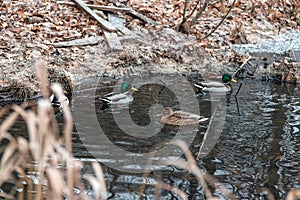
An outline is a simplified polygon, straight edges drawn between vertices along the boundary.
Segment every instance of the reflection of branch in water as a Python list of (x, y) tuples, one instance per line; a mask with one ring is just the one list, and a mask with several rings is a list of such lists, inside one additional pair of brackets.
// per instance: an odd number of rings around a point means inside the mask
[(162, 84), (162, 86), (160, 90), (158, 92), (153, 98), (155, 102), (155, 104), (158, 104), (159, 98), (159, 97), (164, 89), (166, 88), (166, 84), (163, 80), (159, 79)]
[(241, 87), (243, 83), (241, 82), (237, 91), (235, 95), (235, 98), (237, 96), (240, 91)]
[(157, 96), (161, 94), (161, 93), (165, 88), (166, 84), (163, 80), (159, 79), (160, 81), (163, 85), (163, 86), (160, 91), (159, 91)]
[(236, 96), (235, 95), (235, 99), (237, 107), (238, 114), (240, 117), (239, 105), (238, 101)]
[(207, 139), (208, 134), (211, 126), (212, 124), (212, 122), (216, 114), (217, 108), (217, 106), (214, 110), (214, 111), (211, 117), (209, 122), (208, 127), (204, 135), (203, 140), (198, 152), (197, 159), (199, 159), (200, 155), (200, 154), (202, 151), (204, 145)]
[(238, 115), (240, 115), (239, 106), (237, 98), (237, 96), (241, 88), (242, 84), (242, 82), (239, 86), (239, 87), (235, 95), (235, 99), (237, 107)]

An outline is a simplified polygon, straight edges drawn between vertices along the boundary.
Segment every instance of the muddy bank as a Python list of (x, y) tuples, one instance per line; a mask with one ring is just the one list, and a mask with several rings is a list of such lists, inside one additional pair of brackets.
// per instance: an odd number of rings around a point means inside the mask
[(125, 76), (135, 75), (140, 76), (146, 73), (182, 73), (189, 74), (193, 73), (206, 74), (218, 74), (223, 68), (218, 61), (213, 58), (198, 45), (195, 37), (179, 33), (171, 29), (165, 29), (157, 31), (149, 31), (144, 28), (143, 32), (135, 32), (142, 37), (142, 41), (125, 41), (123, 44), (123, 50), (119, 51), (112, 51), (103, 38), (97, 45), (76, 47), (60, 48), (55, 48), (50, 44), (46, 55), (37, 48), (23, 46), (18, 50), (29, 54), (23, 57), (21, 53), (17, 58), (12, 60), (5, 57), (1, 57), (1, 61), (3, 65), (1, 74), (2, 78), (0, 86), (0, 99), (13, 99), (14, 95), (17, 100), (27, 99), (39, 94), (38, 82), (35, 75), (35, 69), (33, 66), (36, 61), (40, 59), (46, 61), (50, 74), (49, 81), (62, 83), (66, 87), (73, 87), (77, 81), (86, 78), (98, 76), (103, 77), (119, 78)]
[[(0, 92), (0, 101), (7, 101), (14, 100), (21, 101), (35, 97), (40, 95), (39, 87), (39, 83), (36, 78), (34, 64), (39, 59), (46, 61), (49, 73), (49, 79), (51, 83), (56, 82), (61, 83), (68, 92), (72, 92), (76, 83), (83, 79), (94, 77), (102, 77), (119, 78), (132, 75), (139, 76), (150, 73), (155, 74), (168, 73), (191, 74), (198, 74), (206, 79), (212, 76), (218, 76), (225, 72), (233, 73), (238, 70), (237, 76), (256, 78), (262, 80), (269, 80), (284, 81), (292, 83), (300, 82), (300, 66), (298, 60), (289, 58), (287, 53), (294, 52), (294, 49), (288, 49), (279, 53), (275, 52), (276, 48), (271, 48), (277, 40), (264, 42), (265, 40), (256, 44), (233, 45), (231, 51), (233, 56), (226, 64), (222, 63), (214, 58), (199, 45), (195, 36), (182, 34), (168, 28), (160, 30), (148, 30), (145, 28), (134, 31), (140, 36), (143, 40), (132, 40), (123, 42), (123, 50), (119, 51), (112, 51), (104, 38), (96, 45), (61, 48), (55, 48), (51, 45), (48, 45), (47, 54), (38, 48), (25, 46), (20, 47), (19, 52), (28, 52), (23, 56), (18, 53), (18, 59), (10, 59), (6, 57), (1, 57), (1, 62), (3, 66), (1, 69)], [(248, 59), (246, 65), (240, 68), (241, 64)], [(270, 49), (275, 51), (265, 51), (266, 47)], [(292, 40), (292, 37), (285, 39)], [(277, 46), (283, 48), (281, 44)]]
[[(164, 73), (197, 74), (205, 78), (213, 76), (217, 76), (225, 72), (233, 73), (238, 70), (237, 76), (256, 78), (262, 80), (268, 80), (283, 81), (291, 83), (298, 83), (300, 80), (300, 69), (299, 58), (291, 55), (297, 55), (299, 49), (296, 42), (299, 35), (292, 32), (287, 38), (280, 35), (276, 38), (271, 40), (262, 40), (255, 44), (232, 45), (230, 50), (233, 55), (230, 60), (221, 62), (211, 56), (198, 42), (196, 36), (183, 34), (168, 28), (160, 30), (150, 30), (143, 28), (134, 31), (142, 39), (123, 41), (123, 50), (114, 51), (110, 48), (104, 38), (96, 45), (61, 48), (55, 48), (49, 44), (47, 48), (47, 54), (42, 50), (36, 47), (26, 46), (19, 47), (19, 52), (26, 52), (26, 54), (17, 54), (18, 58), (13, 59), (3, 56), (1, 58), (1, 62), (3, 66), (1, 69), (0, 94), (0, 101), (15, 100), (21, 101), (32, 98), (39, 95), (39, 84), (36, 78), (34, 64), (37, 60), (41, 59), (47, 62), (47, 66), (50, 74), (49, 79), (51, 83), (57, 82), (61, 83), (68, 92), (71, 92), (78, 81), (91, 77), (102, 77), (119, 78), (132, 75), (139, 76), (151, 73)], [(241, 68), (242, 63), (248, 59), (248, 62)]]

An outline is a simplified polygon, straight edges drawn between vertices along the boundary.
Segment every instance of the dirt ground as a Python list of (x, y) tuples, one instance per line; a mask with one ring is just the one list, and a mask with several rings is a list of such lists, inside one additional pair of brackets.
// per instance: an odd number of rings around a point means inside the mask
[[(139, 75), (149, 72), (154, 73), (198, 73), (205, 77), (212, 75), (219, 75), (225, 72), (234, 72), (247, 57), (237, 56), (231, 49), (229, 45), (239, 43), (256, 43), (262, 38), (271, 38), (292, 29), (297, 29), (300, 23), (299, 6), (297, 2), (287, 1), (275, 1), (263, 2), (256, 0), (249, 1), (243, 0), (236, 1), (227, 18), (217, 30), (204, 40), (199, 40), (208, 34), (220, 21), (234, 1), (217, 1), (209, 5), (197, 23), (189, 30), (189, 34), (180, 33), (176, 30), (181, 21), (185, 1), (162, 1), (158, 0), (144, 1), (124, 0), (119, 2), (115, 1), (109, 1), (91, 0), (85, 3), (91, 4), (122, 7), (126, 6), (155, 21), (156, 25), (148, 24), (134, 16), (121, 12), (103, 12), (100, 16), (107, 17), (109, 13), (124, 19), (124, 25), (138, 37), (122, 40), (122, 50), (114, 50), (108, 44), (102, 27), (91, 17), (77, 6), (67, 4), (63, 1), (43, 0), (23, 0), (19, 1), (11, 0), (3, 0), (0, 5), (0, 99), (15, 98), (22, 99), (34, 96), (40, 92), (35, 74), (34, 62), (41, 59), (46, 61), (49, 69), (51, 82), (67, 80), (64, 84), (74, 85), (78, 80), (94, 76), (102, 76), (115, 78), (120, 76)], [(69, 41), (95, 36), (99, 39), (94, 45), (84, 45), (56, 48), (55, 43)], [(192, 0), (186, 11), (191, 11), (196, 2)], [(72, 84), (67, 82), (72, 80)], [(119, 33), (119, 37), (123, 36)]]

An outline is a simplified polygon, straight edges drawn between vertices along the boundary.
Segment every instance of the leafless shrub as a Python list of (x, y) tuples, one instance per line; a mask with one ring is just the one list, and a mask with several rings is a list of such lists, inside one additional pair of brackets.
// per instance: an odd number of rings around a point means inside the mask
[[(189, 0), (185, 0), (185, 4), (183, 12), (182, 21), (178, 27), (178, 30), (184, 33), (189, 33), (192, 26), (195, 25), (195, 24), (203, 13), (204, 11), (210, 3), (208, 0), (205, 0), (202, 4), (202, 6), (200, 2), (202, 1), (198, 0), (197, 2), (194, 6), (190, 14), (188, 16), (186, 8), (189, 6), (187, 5), (191, 2)], [(226, 12), (226, 13), (222, 18), (218, 24), (206, 35), (202, 38), (199, 40), (203, 40), (213, 34), (217, 29), (224, 21), (229, 14), (233, 7), (236, 2), (236, 0), (233, 0), (233, 1), (230, 7)], [(225, 10), (224, 1), (222, 0), (220, 1), (221, 5), (221, 10)], [(195, 12), (198, 7), (201, 7), (197, 10), (199, 10), (195, 15)]]

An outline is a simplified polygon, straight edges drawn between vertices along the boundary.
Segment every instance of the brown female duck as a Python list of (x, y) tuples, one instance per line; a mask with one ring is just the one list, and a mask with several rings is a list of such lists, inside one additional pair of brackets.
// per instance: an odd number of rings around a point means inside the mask
[(196, 124), (207, 120), (209, 118), (204, 118), (204, 117), (193, 113), (181, 111), (173, 111), (172, 108), (168, 107), (166, 107), (161, 117), (161, 121), (166, 124), (177, 125), (185, 125)]

